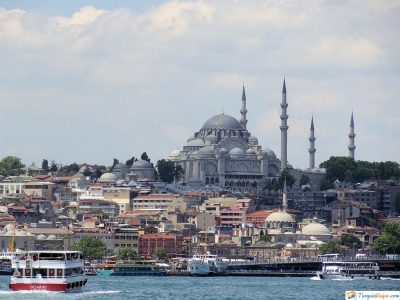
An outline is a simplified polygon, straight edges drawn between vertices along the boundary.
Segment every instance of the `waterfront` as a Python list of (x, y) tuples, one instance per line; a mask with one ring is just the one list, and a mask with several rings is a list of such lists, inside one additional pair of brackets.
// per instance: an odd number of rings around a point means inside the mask
[(88, 284), (81, 292), (66, 294), (43, 292), (11, 292), (8, 288), (9, 276), (0, 276), (0, 299), (20, 300), (47, 299), (69, 299), (74, 300), (83, 299), (87, 300), (92, 299), (168, 299), (294, 299), (298, 300), (307, 299), (344, 299), (345, 290), (399, 290), (400, 281), (394, 279), (372, 280), (315, 280), (311, 278), (286, 277), (282, 278), (270, 277), (124, 277), (114, 277), (98, 276), (90, 277)]

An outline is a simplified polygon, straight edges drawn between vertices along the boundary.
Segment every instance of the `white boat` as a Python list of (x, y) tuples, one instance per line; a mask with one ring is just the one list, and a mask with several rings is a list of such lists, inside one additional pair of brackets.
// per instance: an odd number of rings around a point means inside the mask
[(205, 254), (195, 254), (188, 262), (188, 270), (190, 275), (199, 276), (222, 274), (227, 270), (228, 264), (216, 255), (210, 254), (210, 251)]
[(0, 275), (11, 275), (12, 273), (12, 260), (13, 258), (17, 258), (19, 257), (21, 253), (20, 250), (17, 250), (17, 252), (0, 252)]
[(373, 262), (341, 261), (323, 261), (322, 264), (322, 271), (317, 272), (317, 276), (321, 279), (380, 279), (379, 273), (379, 268), (378, 264)]
[(12, 267), (14, 271), (9, 286), (13, 291), (30, 290), (65, 292), (80, 290), (87, 282), (87, 278), (84, 272), (84, 261), (81, 252), (75, 251), (30, 251), (23, 253), (18, 257), (13, 257), (12, 262)]

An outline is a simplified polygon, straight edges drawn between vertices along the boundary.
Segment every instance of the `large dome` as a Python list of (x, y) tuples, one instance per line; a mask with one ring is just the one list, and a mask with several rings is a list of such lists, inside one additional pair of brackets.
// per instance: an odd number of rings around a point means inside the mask
[(203, 126), (202, 129), (231, 129), (236, 130), (234, 129), (239, 129), (243, 130), (243, 128), (239, 122), (233, 117), (228, 115), (222, 114), (213, 117), (206, 121)]
[(295, 222), (291, 215), (287, 213), (282, 211), (278, 211), (271, 214), (267, 217), (265, 221), (268, 222), (290, 222), (294, 223)]
[(101, 176), (98, 181), (103, 183), (107, 183), (107, 182), (111, 183), (115, 183), (117, 180), (118, 179), (116, 175), (112, 173), (105, 173), (102, 175)]
[(312, 223), (307, 225), (302, 229), (302, 233), (306, 235), (330, 235), (330, 231), (329, 230), (325, 225), (318, 223)]

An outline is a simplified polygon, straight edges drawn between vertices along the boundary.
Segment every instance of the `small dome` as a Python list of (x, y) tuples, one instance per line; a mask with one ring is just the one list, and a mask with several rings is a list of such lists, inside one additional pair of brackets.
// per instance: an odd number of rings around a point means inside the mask
[(199, 138), (198, 139), (194, 139), (188, 142), (187, 145), (187, 146), (198, 147), (203, 147), (205, 145), (203, 140)]
[(246, 151), (246, 155), (255, 155), (256, 154), (255, 150), (250, 148), (251, 149), (247, 149)]
[(271, 214), (267, 217), (265, 221), (268, 222), (290, 222), (294, 223), (295, 222), (291, 215), (285, 212), (281, 211), (277, 212), (275, 212)]
[(272, 150), (268, 148), (266, 150), (267, 155), (273, 158), (276, 158), (276, 155), (273, 150)]
[(231, 155), (243, 155), (244, 153), (242, 149), (238, 148), (234, 148), (230, 150), (229, 153)]
[(187, 143), (188, 143), (194, 139), (194, 136), (192, 136), (187, 139)]
[(118, 179), (116, 175), (112, 173), (105, 173), (99, 178), (99, 182), (113, 182), (115, 183)]
[(47, 238), (47, 240), (55, 240), (58, 238), (54, 235), (49, 235)]
[(206, 146), (198, 150), (198, 154), (201, 155), (213, 155), (214, 153), (214, 149), (208, 146)]
[(149, 169), (149, 168), (153, 169), (153, 166), (148, 161), (140, 159), (141, 160), (136, 161), (132, 164), (131, 169)]
[(287, 245), (286, 243), (286, 248), (294, 248), (293, 244), (289, 243)]
[(238, 129), (243, 130), (243, 128), (239, 122), (233, 117), (228, 115), (222, 114), (213, 117), (206, 121), (203, 126), (202, 129), (230, 129), (234, 130)]
[(249, 142), (250, 143), (254, 145), (258, 145), (258, 139), (254, 136), (250, 136), (248, 140)]
[(130, 167), (123, 163), (117, 163), (113, 168), (113, 172), (119, 170), (128, 170), (129, 168)]
[(330, 235), (330, 231), (329, 230), (325, 225), (318, 223), (311, 223), (302, 228), (302, 233), (306, 235)]
[(225, 148), (221, 148), (219, 151), (219, 153), (228, 153), (228, 150)]
[(38, 240), (42, 240), (46, 239), (46, 235), (42, 234), (38, 235), (37, 238)]
[(174, 158), (178, 157), (180, 155), (180, 151), (179, 149), (175, 149), (177, 150), (173, 150), (170, 154), (169, 157)]
[(199, 153), (197, 152), (199, 151), (195, 151), (191, 153), (190, 152), (190, 157), (197, 157)]
[(217, 140), (217, 137), (211, 134), (207, 136), (206, 139), (208, 141), (212, 141), (213, 142)]

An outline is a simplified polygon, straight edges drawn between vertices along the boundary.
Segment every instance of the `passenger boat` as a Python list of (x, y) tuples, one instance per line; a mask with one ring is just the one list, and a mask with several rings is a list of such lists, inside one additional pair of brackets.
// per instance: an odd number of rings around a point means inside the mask
[(227, 269), (227, 263), (217, 256), (219, 255), (214, 255), (207, 251), (206, 254), (195, 254), (188, 262), (188, 271), (190, 275), (197, 276), (201, 276), (214, 275), (223, 274)]
[(9, 286), (13, 291), (27, 291), (32, 290), (62, 292), (67, 292), (80, 290), (87, 282), (87, 278), (84, 272), (84, 261), (82, 257), (82, 253), (77, 251), (28, 251), (12, 259), (12, 267), (14, 271)]
[(378, 264), (373, 262), (341, 261), (326, 261), (322, 263), (322, 271), (317, 272), (317, 276), (321, 279), (380, 279), (379, 273), (379, 268)]
[(150, 260), (137, 260), (139, 261), (125, 262), (118, 262), (115, 266), (114, 271), (110, 274), (113, 276), (161, 276), (166, 275), (167, 271), (164, 267), (156, 264), (156, 261)]
[(12, 275), (12, 259), (20, 256), (20, 252), (1, 252), (0, 255), (0, 275)]

